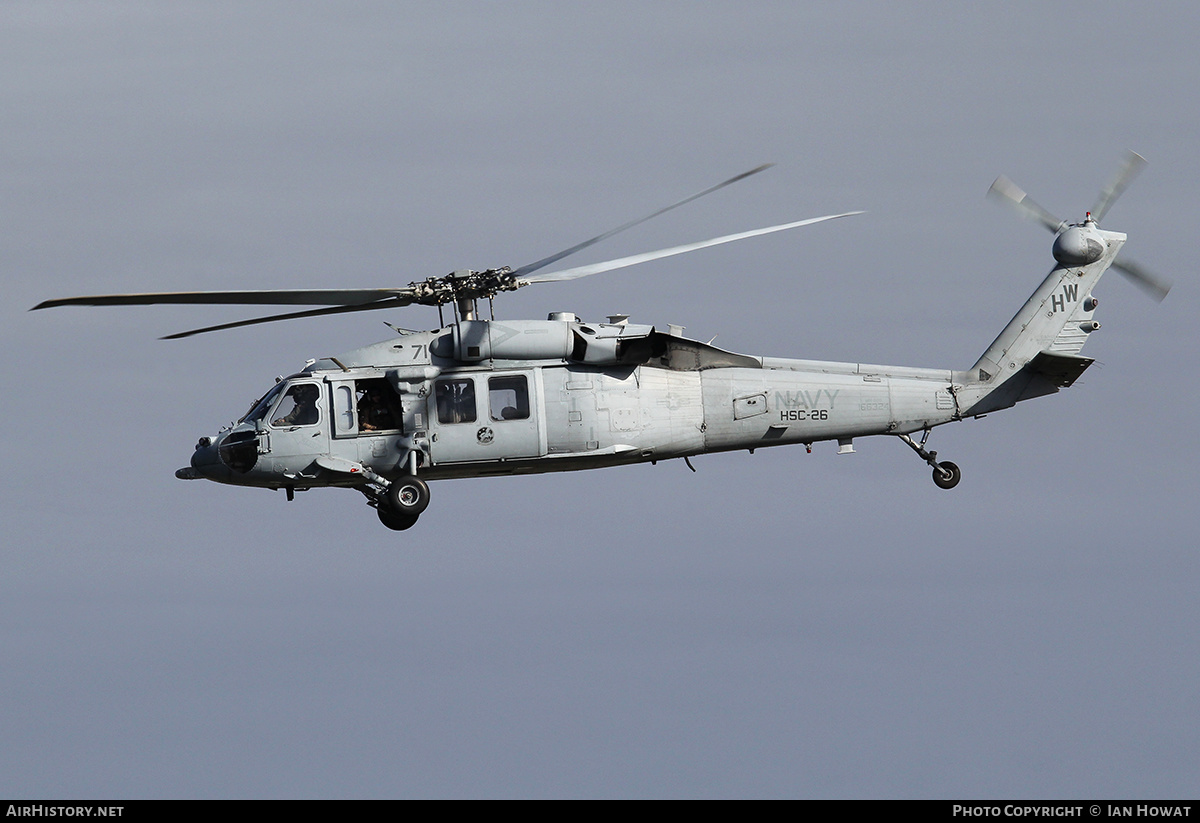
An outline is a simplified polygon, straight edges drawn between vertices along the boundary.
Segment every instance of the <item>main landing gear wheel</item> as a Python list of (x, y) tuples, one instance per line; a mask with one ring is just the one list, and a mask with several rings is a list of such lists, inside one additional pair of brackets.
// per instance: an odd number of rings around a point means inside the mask
[(940, 489), (951, 489), (955, 487), (961, 479), (961, 472), (959, 468), (955, 463), (948, 461), (943, 461), (933, 468), (933, 481)]
[(381, 523), (391, 530), (400, 531), (406, 530), (412, 527), (418, 521), (418, 516), (399, 513), (385, 506), (379, 506), (377, 509), (377, 514)]
[(427, 508), (430, 500), (430, 492), (427, 484), (417, 476), (405, 476), (394, 481), (390, 484), (385, 494), (386, 503), (393, 512), (410, 517), (414, 520)]
[(907, 434), (897, 434), (899, 438), (914, 450), (933, 470), (932, 476), (935, 484), (942, 489), (951, 489), (958, 485), (961, 479), (961, 471), (955, 463), (948, 461), (937, 461), (937, 452), (924, 449), (930, 433), (930, 429), (926, 428), (920, 442), (916, 442)]

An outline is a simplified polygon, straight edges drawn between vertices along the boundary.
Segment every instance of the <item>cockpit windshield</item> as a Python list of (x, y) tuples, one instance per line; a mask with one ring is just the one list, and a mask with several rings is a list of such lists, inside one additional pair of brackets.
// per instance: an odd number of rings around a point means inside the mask
[(262, 419), (277, 396), (282, 392), (285, 387), (286, 383), (281, 381), (274, 386), (261, 398), (252, 405), (250, 409), (238, 422), (255, 422)]

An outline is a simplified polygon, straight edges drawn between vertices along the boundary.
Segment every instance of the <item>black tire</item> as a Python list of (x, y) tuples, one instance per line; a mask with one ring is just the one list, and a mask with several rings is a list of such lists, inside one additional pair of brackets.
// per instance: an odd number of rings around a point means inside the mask
[(952, 489), (961, 481), (961, 472), (959, 468), (955, 463), (948, 461), (942, 461), (937, 468), (933, 468), (933, 481), (940, 489)]
[(386, 501), (388, 505), (394, 512), (413, 517), (420, 515), (428, 506), (430, 499), (430, 492), (426, 483), (417, 476), (406, 476), (393, 481), (386, 492)]
[(381, 506), (377, 508), (377, 514), (381, 523), (389, 529), (397, 531), (403, 531), (409, 529), (418, 521), (418, 515), (407, 515), (396, 512), (385, 506)]

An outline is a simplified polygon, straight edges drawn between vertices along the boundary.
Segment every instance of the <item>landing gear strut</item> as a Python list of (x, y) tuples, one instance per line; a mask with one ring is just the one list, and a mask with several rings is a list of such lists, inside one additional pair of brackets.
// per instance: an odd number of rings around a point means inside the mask
[(961, 479), (961, 471), (955, 463), (948, 461), (937, 462), (937, 451), (927, 451), (924, 447), (931, 430), (926, 428), (919, 444), (906, 434), (897, 435), (900, 439), (912, 448), (933, 470), (932, 476), (935, 484), (942, 489), (953, 489)]
[(375, 473), (364, 470), (363, 475), (370, 482), (359, 489), (367, 496), (369, 504), (375, 508), (380, 522), (389, 529), (400, 531), (410, 529), (430, 503), (430, 491), (427, 483), (416, 475), (417, 461), (415, 457), (408, 463), (409, 473), (390, 482)]

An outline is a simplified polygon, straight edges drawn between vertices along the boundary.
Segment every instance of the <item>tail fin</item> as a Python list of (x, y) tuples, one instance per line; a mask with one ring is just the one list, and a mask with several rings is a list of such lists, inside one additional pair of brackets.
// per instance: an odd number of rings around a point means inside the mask
[(1055, 267), (1025, 304), (965, 376), (966, 381), (958, 393), (963, 414), (969, 416), (1009, 407), (1020, 401), (1055, 392), (1072, 384), (1093, 360), (1078, 355), (1090, 333), (1100, 327), (1092, 318), (1097, 302), (1091, 295), (1095, 285), (1112, 264), (1127, 236), (1121, 233), (1101, 231), (1091, 224), (1083, 238), (1094, 245), (1079, 254), (1080, 262), (1089, 258), (1095, 262), (1069, 266), (1070, 254), (1060, 253), (1056, 242), (1056, 256), (1066, 261)]

